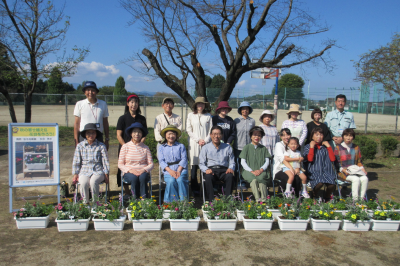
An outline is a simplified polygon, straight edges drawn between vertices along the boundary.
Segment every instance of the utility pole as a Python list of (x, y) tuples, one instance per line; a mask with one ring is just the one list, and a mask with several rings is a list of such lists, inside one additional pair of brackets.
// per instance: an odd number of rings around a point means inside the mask
[(309, 93), (310, 85), (310, 81), (309, 79), (308, 90), (307, 103), (307, 110), (309, 110)]
[(274, 99), (274, 112), (275, 120), (274, 118), (275, 123), (275, 127), (277, 124), (277, 120), (278, 122), (277, 118), (278, 110), (278, 85), (279, 73), (279, 69), (276, 69), (276, 85)]

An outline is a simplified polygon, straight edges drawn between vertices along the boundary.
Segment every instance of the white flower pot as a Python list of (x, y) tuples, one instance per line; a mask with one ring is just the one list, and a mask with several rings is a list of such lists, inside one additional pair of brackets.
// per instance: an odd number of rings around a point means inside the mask
[(73, 220), (60, 220), (56, 219), (55, 222), (57, 223), (57, 227), (59, 232), (76, 231), (86, 231), (88, 230), (89, 222), (91, 218), (87, 218), (89, 219), (78, 219), (77, 221)]
[(372, 230), (375, 231), (398, 231), (399, 229), (400, 221), (392, 220), (391, 221), (385, 220), (372, 220), (373, 224), (372, 225)]
[(124, 223), (126, 219), (126, 216), (122, 216), (118, 219), (114, 219), (116, 220), (111, 221), (107, 219), (103, 220), (104, 219), (97, 219), (93, 218), (94, 226), (96, 231), (122, 231), (124, 227)]
[(236, 229), (237, 219), (220, 219), (216, 220), (212, 219), (207, 219), (207, 221), (208, 229), (211, 231), (232, 231)]
[(45, 216), (47, 217), (34, 217), (18, 218), (17, 220), (14, 216), (15, 221), (16, 220), (16, 224), (18, 229), (34, 229), (47, 228), (49, 221), (49, 216)]
[(273, 222), (273, 219), (269, 220), (270, 219), (246, 219), (244, 216), (243, 218), (243, 222), (245, 230), (271, 230)]
[(47, 163), (34, 163), (30, 164), (26, 164), (27, 169), (30, 170), (42, 170), (46, 169), (46, 167)]
[(243, 221), (244, 211), (245, 210), (236, 210), (237, 216), (238, 221)]
[(347, 231), (368, 231), (370, 228), (371, 221), (364, 221), (358, 220), (355, 224), (348, 220), (343, 220), (342, 225), (342, 230)]
[(203, 214), (203, 217), (204, 221), (207, 221), (208, 217), (208, 211), (206, 211), (202, 210)]
[(272, 212), (273, 216), (273, 219), (276, 220), (279, 218), (277, 217), (282, 215), (279, 209), (268, 209), (268, 211)]
[(287, 231), (285, 230), (292, 231), (303, 231), (307, 230), (308, 223), (310, 220), (311, 219), (303, 220), (299, 220), (281, 219), (280, 215), (279, 217), (278, 215), (278, 223), (280, 230), (282, 230)]
[(348, 211), (349, 210), (337, 210), (333, 212), (340, 213), (344, 216), (345, 216)]
[(392, 211), (399, 213), (400, 213), (400, 209), (395, 209)]
[(197, 231), (199, 227), (200, 217), (196, 217), (198, 218), (186, 220), (182, 219), (169, 219), (171, 232), (172, 231)]
[(133, 219), (132, 221), (133, 227), (135, 231), (157, 231), (161, 230), (162, 224), (163, 219), (155, 219), (157, 220), (151, 219), (139, 219), (137, 220)]
[(171, 212), (174, 212), (170, 210), (163, 210), (163, 219), (168, 220), (170, 216)]
[(343, 220), (332, 220), (326, 221), (328, 220), (323, 220), (315, 219), (311, 218), (311, 226), (314, 231), (335, 231), (339, 230), (340, 225), (342, 221)]
[(133, 211), (131, 210), (126, 209), (126, 211), (128, 218), (129, 221), (132, 221), (131, 212)]

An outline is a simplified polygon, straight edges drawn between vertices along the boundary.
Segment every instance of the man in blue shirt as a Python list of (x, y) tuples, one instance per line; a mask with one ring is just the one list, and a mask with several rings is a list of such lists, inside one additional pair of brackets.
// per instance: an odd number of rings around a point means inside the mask
[(230, 195), (232, 191), (232, 185), (233, 175), (235, 168), (234, 155), (231, 146), (225, 143), (220, 143), (223, 135), (223, 129), (219, 126), (213, 126), (210, 134), (212, 142), (208, 143), (202, 147), (199, 157), (199, 166), (200, 170), (204, 173), (204, 177), (206, 181), (207, 200), (211, 202), (214, 198), (213, 181), (217, 179), (225, 183), (225, 188), (224, 195)]
[(332, 140), (331, 146), (335, 147), (337, 145), (341, 144), (343, 140), (342, 137), (343, 130), (350, 128), (352, 129), (356, 129), (356, 124), (355, 126), (353, 114), (344, 110), (346, 102), (346, 96), (341, 94), (336, 96), (335, 104), (337, 109), (327, 114), (325, 119), (325, 123), (328, 127), (331, 133), (333, 142)]

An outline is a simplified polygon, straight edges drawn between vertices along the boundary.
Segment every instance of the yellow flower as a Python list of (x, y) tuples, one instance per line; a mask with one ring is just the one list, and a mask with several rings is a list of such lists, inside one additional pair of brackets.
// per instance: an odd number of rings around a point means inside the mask
[(135, 216), (134, 212), (133, 214), (132, 212), (131, 217), (134, 218)]
[[(45, 203), (42, 203), (42, 205), (45, 205)], [(81, 205), (82, 205), (82, 204), (81, 203)]]
[(329, 215), (328, 213), (324, 213), (324, 214), (327, 218)]
[(248, 208), (252, 207), (250, 206), (252, 205), (248, 205)]
[(261, 204), (265, 206), (267, 204), (265, 203)]
[(324, 213), (321, 211), (319, 211), (319, 214), (322, 215)]
[(142, 196), (140, 196), (140, 199), (142, 199)]
[(150, 197), (154, 198), (156, 196), (153, 195)]
[(262, 216), (266, 214), (265, 212), (262, 212), (261, 215)]
[(267, 217), (271, 217), (272, 213), (270, 211), (267, 215)]
[(333, 214), (335, 212), (331, 211), (330, 214)]
[(369, 200), (372, 201), (372, 199)]
[(396, 200), (395, 199), (392, 195), (391, 198), (392, 200)]
[(381, 211), (380, 216), (385, 216), (385, 212), (382, 212)]
[(156, 202), (156, 200), (152, 200), (155, 202)]
[(262, 207), (260, 206), (256, 207), (259, 209)]
[(133, 205), (132, 210), (136, 210), (136, 206), (134, 206)]
[(355, 214), (351, 215), (352, 220), (353, 219), (356, 219), (358, 217), (356, 216), (358, 215)]
[(374, 213), (375, 215), (379, 215), (380, 212), (379, 211), (375, 211)]
[(329, 208), (333, 208), (333, 205), (332, 204), (328, 205), (331, 207)]

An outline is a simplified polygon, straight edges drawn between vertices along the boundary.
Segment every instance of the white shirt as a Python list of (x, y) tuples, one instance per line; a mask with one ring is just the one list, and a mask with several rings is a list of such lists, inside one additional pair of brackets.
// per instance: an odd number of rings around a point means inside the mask
[(276, 173), (277, 173), (282, 170), (282, 169), (281, 165), (284, 159), (285, 147), (284, 143), (281, 141), (276, 143), (274, 153), (274, 159), (273, 174), (273, 178), (275, 178)]
[(83, 99), (85, 100), (78, 101), (75, 106), (74, 112), (74, 116), (80, 117), (80, 131), (84, 131), (84, 126), (89, 123), (98, 123), (100, 126), (99, 131), (103, 133), (104, 132), (103, 119), (109, 116), (108, 109), (106, 102), (98, 99), (95, 104), (91, 104), (88, 99)]
[(161, 134), (160, 134), (163, 129), (169, 125), (174, 125), (180, 130), (182, 130), (182, 121), (180, 116), (172, 113), (170, 117), (166, 114), (165, 113), (158, 115), (155, 120), (154, 131), (155, 138), (157, 142), (161, 142), (163, 138), (162, 138)]
[[(301, 156), (301, 155), (300, 151), (293, 151), (289, 149), (286, 151), (285, 151), (283, 155), (284, 157), (287, 156), (290, 158), (300, 158)], [(300, 167), (300, 165), (298, 161), (291, 161), (293, 162), (288, 162), (292, 165), (293, 169), (301, 168)], [(281, 168), (285, 167), (285, 166), (282, 162)]]

